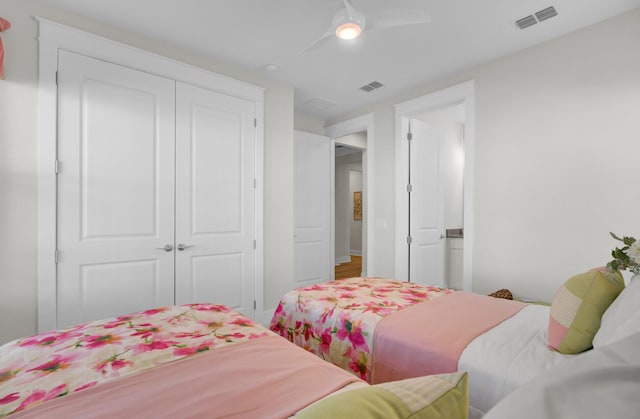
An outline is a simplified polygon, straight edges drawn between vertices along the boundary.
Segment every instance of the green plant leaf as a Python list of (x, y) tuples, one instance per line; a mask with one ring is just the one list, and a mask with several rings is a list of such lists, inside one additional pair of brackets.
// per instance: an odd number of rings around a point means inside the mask
[(619, 241), (623, 241), (623, 239), (619, 237), (615, 234), (612, 232), (610, 232), (611, 237)]
[(616, 248), (614, 251), (613, 255), (615, 259), (621, 260), (626, 262), (630, 259), (628, 255), (623, 251), (627, 249), (622, 249)]
[(612, 232), (610, 232), (611, 237), (621, 242), (625, 245), (620, 248), (616, 247), (611, 253), (613, 260), (607, 264), (607, 270), (628, 270), (634, 273), (640, 273), (640, 264), (626, 253), (635, 242), (636, 244), (636, 239), (631, 236), (624, 236), (621, 238)]

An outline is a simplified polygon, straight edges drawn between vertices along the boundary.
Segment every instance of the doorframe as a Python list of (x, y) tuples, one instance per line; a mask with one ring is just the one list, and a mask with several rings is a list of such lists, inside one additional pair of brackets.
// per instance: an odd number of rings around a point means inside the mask
[(362, 268), (364, 276), (373, 276), (375, 268), (373, 253), (375, 242), (375, 231), (374, 227), (375, 213), (374, 199), (375, 195), (373, 177), (375, 165), (374, 160), (374, 150), (375, 138), (373, 113), (370, 113), (325, 127), (324, 133), (331, 138), (332, 162), (331, 177), (331, 206), (332, 210), (331, 223), (331, 259), (333, 272), (335, 263), (335, 150), (336, 138), (342, 137), (360, 132), (366, 132), (367, 138), (366, 149), (362, 149), (363, 171), (362, 180), (366, 198), (363, 202), (363, 231), (365, 236), (363, 242)]
[[(332, 255), (331, 262), (332, 266), (330, 280), (335, 280), (335, 266), (338, 266), (341, 262), (335, 260), (335, 249), (336, 237), (335, 233), (336, 209), (336, 161), (335, 151), (338, 144), (343, 144), (348, 147), (353, 149), (360, 153), (361, 168), (360, 172), (362, 181), (361, 190), (367, 194), (366, 186), (364, 182), (365, 168), (365, 155), (367, 148), (339, 142), (338, 139), (331, 139), (331, 187), (331, 197), (330, 199), (332, 204), (331, 209), (331, 247)], [(360, 274), (361, 276), (366, 270), (364, 264), (366, 260), (367, 251), (366, 240), (367, 235), (366, 230), (365, 217), (363, 217), (361, 240), (362, 246), (361, 255), (363, 263)], [(363, 214), (364, 212), (364, 203), (363, 205)]]
[(406, 131), (409, 119), (413, 118), (422, 113), (462, 103), (465, 109), (464, 151), (465, 155), (463, 181), (463, 218), (464, 232), (463, 245), (464, 249), (463, 258), (463, 290), (472, 292), (472, 265), (474, 228), (473, 211), (474, 166), (475, 150), (475, 81), (471, 80), (438, 91), (406, 101), (395, 105), (396, 139), (396, 244), (395, 275), (397, 279), (404, 280), (408, 279), (408, 251), (406, 239), (408, 235), (408, 207), (405, 197), (408, 180), (407, 167), (407, 155), (408, 151), (405, 139), (402, 134)]
[(236, 80), (160, 55), (36, 16), (39, 28), (38, 137), (38, 204), (37, 225), (38, 229), (37, 246), (37, 291), (38, 295), (37, 326), (38, 332), (55, 329), (57, 308), (56, 291), (56, 247), (57, 201), (56, 163), (57, 153), (57, 91), (56, 76), (58, 64), (58, 50), (62, 49), (109, 62), (251, 101), (255, 104), (256, 119), (254, 169), (256, 183), (255, 194), (255, 282), (254, 297), (256, 301), (255, 313), (263, 312), (263, 258), (264, 240), (263, 236), (264, 134), (264, 88)]

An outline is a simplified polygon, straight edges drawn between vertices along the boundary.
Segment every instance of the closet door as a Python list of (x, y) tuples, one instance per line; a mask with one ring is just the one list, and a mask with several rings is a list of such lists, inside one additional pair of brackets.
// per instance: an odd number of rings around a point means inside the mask
[(174, 303), (174, 174), (175, 82), (139, 71), (64, 51), (59, 52), (58, 90), (58, 202), (57, 327), (103, 318)]
[(207, 302), (225, 304), (249, 316), (254, 317), (255, 275), (255, 189), (254, 185), (255, 149), (255, 103), (248, 101), (177, 82), (176, 95), (176, 303)]

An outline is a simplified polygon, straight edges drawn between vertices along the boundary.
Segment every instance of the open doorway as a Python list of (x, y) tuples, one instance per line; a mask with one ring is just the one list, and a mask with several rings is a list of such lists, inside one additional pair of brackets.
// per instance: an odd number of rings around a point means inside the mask
[[(326, 136), (295, 130), (294, 167), (295, 176), (294, 189), (295, 218), (294, 223), (295, 286), (304, 286), (335, 279), (336, 256), (335, 191), (336, 144), (339, 158), (342, 154), (354, 154), (360, 162), (358, 169), (352, 169), (347, 178), (360, 179), (359, 183), (349, 186), (347, 192), (352, 198), (347, 197), (344, 202), (353, 202), (355, 192), (359, 192), (361, 220), (359, 228), (361, 232), (349, 233), (349, 240), (345, 247), (344, 256), (354, 255), (351, 259), (361, 258), (361, 266), (357, 268), (357, 276), (369, 276), (373, 270), (373, 261), (369, 254), (374, 248), (374, 239), (373, 222), (375, 209), (373, 204), (374, 188), (369, 178), (373, 172), (374, 152), (373, 115), (369, 114), (326, 127)], [(361, 242), (361, 246), (350, 241), (357, 239)], [(353, 212), (353, 207), (349, 207), (345, 212)], [(346, 229), (340, 226), (340, 231)]]
[[(366, 133), (357, 133), (353, 135), (336, 139), (335, 145), (334, 184), (335, 191), (334, 208), (334, 240), (335, 262), (334, 279), (341, 279), (362, 276), (362, 263), (363, 247), (366, 243), (363, 237), (363, 196), (367, 193), (363, 189), (363, 150), (362, 146), (366, 146)], [(358, 143), (360, 147), (353, 146)]]
[[(430, 176), (430, 172), (424, 168), (431, 159), (434, 163), (435, 181), (433, 186), (438, 188), (438, 192), (429, 192), (428, 196), (422, 197), (427, 203), (417, 204), (410, 202), (409, 223), (410, 237), (414, 238), (409, 247), (410, 257), (410, 281), (442, 286), (447, 288), (459, 290), (463, 289), (463, 255), (464, 219), (463, 215), (464, 203), (463, 195), (464, 165), (464, 137), (466, 117), (464, 104), (460, 103), (430, 110), (416, 116), (409, 121), (413, 135), (410, 147), (412, 160), (422, 166), (418, 171), (410, 164), (413, 174), (410, 180), (414, 191), (409, 196), (430, 189), (420, 186), (423, 182), (419, 179), (415, 179), (413, 175), (418, 174)], [(424, 214), (434, 213), (432, 226), (437, 226), (431, 242), (425, 239), (415, 225), (424, 220)], [(414, 250), (417, 244), (425, 243), (441, 250), (437, 253), (439, 261), (431, 261), (420, 252)], [(421, 151), (429, 153), (428, 149), (418, 143), (431, 140), (438, 143), (432, 160), (428, 155), (413, 156)], [(411, 263), (412, 259), (419, 262), (430, 261), (420, 268), (420, 263)], [(434, 202), (437, 202), (437, 211), (430, 211)], [(425, 126), (422, 130), (418, 129), (418, 125)], [(414, 214), (416, 209), (423, 214)], [(435, 212), (440, 213), (439, 217), (435, 217)], [(434, 257), (437, 252), (431, 251)]]
[[(340, 145), (360, 150), (362, 165), (362, 239), (361, 276), (368, 276), (375, 275), (374, 257), (375, 247), (375, 231), (374, 227), (375, 213), (375, 188), (371, 179), (374, 172), (374, 153), (375, 137), (373, 119), (373, 114), (367, 114), (332, 125), (325, 127), (325, 134), (331, 138), (334, 145), (331, 149), (333, 154), (331, 162), (334, 166), (331, 171), (332, 177), (332, 185), (335, 185), (335, 146)], [(332, 229), (331, 248), (332, 265), (336, 266), (335, 235), (336, 230), (335, 219), (335, 205), (332, 205)], [(335, 186), (332, 190), (331, 203), (335, 202)], [(335, 274), (333, 268), (332, 278)]]
[[(410, 212), (421, 212), (420, 208), (409, 209), (411, 201), (407, 196), (407, 192), (412, 190), (409, 160), (412, 122), (432, 129), (435, 121), (449, 120), (434, 131), (442, 131), (444, 126), (458, 126), (452, 130), (461, 133), (456, 147), (464, 153), (464, 159), (457, 162), (463, 166), (462, 177), (462, 220), (460, 224), (459, 207), (454, 212), (459, 215), (449, 217), (450, 223), (440, 223), (438, 234), (434, 241), (441, 240), (439, 245), (449, 251), (449, 257), (433, 257), (429, 260), (444, 265), (437, 272), (443, 272), (448, 270), (447, 274), (440, 274), (431, 282), (468, 291), (472, 291), (473, 219), (473, 173), (475, 134), (474, 82), (470, 81), (423, 96), (396, 105), (396, 259), (396, 279), (407, 280), (409, 276), (412, 239)], [(462, 116), (463, 121), (451, 122), (451, 115), (457, 113)], [(455, 200), (460, 201), (460, 195), (458, 191)], [(452, 186), (442, 185), (445, 189)], [(460, 180), (458, 176), (456, 181), (458, 185)], [(453, 257), (453, 265), (449, 264)], [(454, 245), (454, 240), (460, 245)], [(448, 233), (453, 236), (447, 238)], [(423, 167), (423, 162), (418, 163)]]

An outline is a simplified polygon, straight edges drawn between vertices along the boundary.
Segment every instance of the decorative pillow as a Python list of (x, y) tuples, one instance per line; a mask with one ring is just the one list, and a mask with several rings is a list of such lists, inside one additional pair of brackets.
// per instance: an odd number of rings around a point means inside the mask
[(323, 399), (296, 413), (295, 418), (391, 418), (468, 419), (468, 379), (466, 371), (457, 373), (426, 376), (379, 384), (344, 392)]
[(606, 311), (602, 317), (601, 327), (596, 334), (593, 341), (593, 346), (598, 347), (610, 344), (619, 340), (629, 335), (640, 331), (640, 276), (637, 275), (632, 278), (630, 282)]
[(556, 294), (552, 302), (551, 306), (548, 330), (548, 347), (564, 354), (575, 354), (591, 348), (594, 337), (598, 331), (603, 314), (624, 288), (624, 279), (619, 272), (612, 273), (597, 271), (590, 271), (575, 276), (566, 281)]

